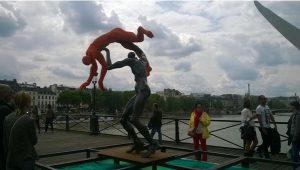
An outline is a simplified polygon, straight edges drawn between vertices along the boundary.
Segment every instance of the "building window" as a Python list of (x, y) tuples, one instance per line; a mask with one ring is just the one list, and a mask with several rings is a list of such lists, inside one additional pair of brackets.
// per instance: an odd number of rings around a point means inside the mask
[(38, 99), (40, 99), (40, 96), (38, 96)]
[(45, 99), (47, 99), (47, 96), (45, 96)]
[(41, 96), (41, 99), (43, 99), (43, 96)]

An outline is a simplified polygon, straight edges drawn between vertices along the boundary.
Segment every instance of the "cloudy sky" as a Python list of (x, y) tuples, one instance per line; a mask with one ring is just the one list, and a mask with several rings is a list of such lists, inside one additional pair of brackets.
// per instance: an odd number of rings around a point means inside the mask
[[(231, 2), (225, 1), (186, 1), (182, 2), (160, 1), (98, 1), (76, 2), (54, 2), (0, 2), (0, 79), (11, 79), (15, 78), (20, 82), (36, 83), (41, 86), (47, 86), (54, 83), (77, 87), (88, 78), (89, 67), (82, 64), (81, 59), (90, 43), (98, 36), (116, 27), (120, 27), (126, 30), (134, 32), (141, 25), (152, 31), (155, 37), (153, 39), (145, 38), (144, 42), (137, 43), (145, 52), (153, 69), (149, 78), (149, 85), (153, 92), (169, 88), (177, 89), (185, 93), (198, 92), (217, 94), (231, 93), (244, 94), (247, 89), (247, 83), (251, 84), (252, 93), (271, 96), (300, 94), (300, 51), (289, 42), (263, 18), (254, 5), (252, 1)], [(268, 2), (262, 2), (262, 4), (300, 29), (300, 2)], [(128, 67), (108, 72), (105, 82), (106, 87), (116, 90), (132, 90), (134, 85), (133, 77)], [(109, 45), (113, 62), (124, 59), (128, 52), (118, 44)]]

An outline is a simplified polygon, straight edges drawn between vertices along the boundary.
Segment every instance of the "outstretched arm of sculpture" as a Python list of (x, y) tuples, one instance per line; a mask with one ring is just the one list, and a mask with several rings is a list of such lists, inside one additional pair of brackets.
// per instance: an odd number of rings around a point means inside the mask
[(108, 68), (108, 70), (116, 69), (117, 68), (121, 68), (125, 66), (130, 66), (132, 62), (132, 59), (128, 58), (125, 59), (121, 61), (118, 61), (112, 64), (110, 57), (110, 53), (108, 49), (107, 48), (103, 48), (104, 51), (106, 51), (106, 57)]
[(96, 61), (94, 60), (93, 59), (91, 63), (92, 65), (90, 69), (90, 73), (88, 78), (86, 82), (83, 83), (80, 87), (80, 89), (85, 89), (86, 87), (86, 86), (90, 85), (91, 82), (93, 78), (94, 75), (95, 77), (98, 73), (97, 72), (98, 67)]
[(131, 42), (120, 42), (120, 43), (124, 48), (132, 50), (137, 54), (137, 56), (145, 62), (147, 63), (147, 69), (146, 67), (147, 72), (147, 76), (149, 76), (151, 71), (152, 71), (152, 69), (148, 60), (147, 59), (145, 54), (138, 46)]
[(107, 66), (108, 66), (112, 65), (110, 56), (110, 52), (108, 48), (104, 47), (106, 48), (101, 49), (104, 50), (106, 53), (106, 60)]

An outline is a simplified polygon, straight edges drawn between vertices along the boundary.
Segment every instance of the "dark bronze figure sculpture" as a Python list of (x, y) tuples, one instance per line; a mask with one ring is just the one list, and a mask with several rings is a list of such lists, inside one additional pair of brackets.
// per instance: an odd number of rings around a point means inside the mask
[(138, 153), (145, 149), (145, 145), (137, 136), (133, 127), (134, 125), (138, 130), (145, 138), (149, 144), (148, 149), (146, 153), (141, 156), (146, 157), (150, 157), (155, 151), (159, 147), (157, 143), (154, 141), (149, 133), (148, 128), (144, 124), (140, 122), (139, 117), (141, 116), (146, 102), (151, 93), (150, 89), (147, 83), (147, 73), (146, 68), (148, 64), (148, 60), (142, 50), (137, 46), (132, 43), (132, 47), (139, 57), (139, 59), (135, 57), (135, 52), (128, 52), (128, 58), (121, 61), (118, 61), (112, 64), (111, 62), (109, 50), (106, 48), (102, 49), (106, 51), (106, 56), (107, 60), (108, 70), (111, 70), (128, 66), (132, 69), (131, 70), (135, 77), (135, 95), (127, 103), (122, 115), (121, 122), (124, 128), (128, 133), (128, 135), (132, 138), (134, 143), (131, 149), (126, 152), (130, 153), (134, 151)]

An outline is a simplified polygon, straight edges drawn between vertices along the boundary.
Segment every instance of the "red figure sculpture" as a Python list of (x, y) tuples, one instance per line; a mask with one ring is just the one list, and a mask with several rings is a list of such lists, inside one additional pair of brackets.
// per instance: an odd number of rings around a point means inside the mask
[[(143, 52), (132, 43), (135, 42), (142, 42), (144, 39), (144, 34), (150, 38), (154, 37), (153, 36), (152, 32), (147, 30), (140, 26), (137, 30), (137, 35), (134, 34), (136, 33), (125, 31), (120, 28), (116, 28), (107, 33), (106, 33), (102, 35), (96, 39), (94, 41), (89, 47), (86, 52), (86, 56), (82, 57), (82, 62), (86, 65), (91, 65), (89, 78), (80, 87), (80, 89), (83, 89), (90, 84), (94, 76), (98, 75), (97, 70), (98, 68), (96, 60), (100, 63), (102, 67), (99, 81), (98, 82), (99, 88), (104, 92), (105, 88), (103, 84), (103, 81), (107, 71), (107, 64), (101, 52), (102, 49), (112, 43), (116, 42), (121, 44), (124, 48), (135, 51), (138, 55), (140, 58)], [(151, 69), (152, 70), (149, 64), (147, 66), (147, 76), (151, 75), (150, 74)]]

